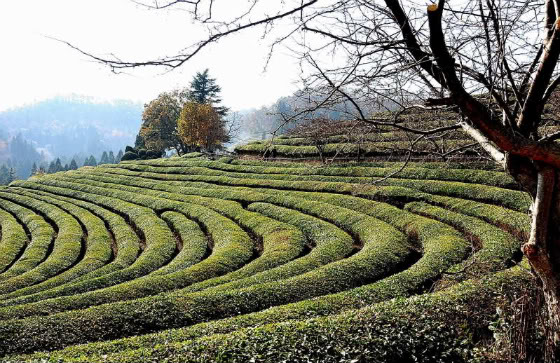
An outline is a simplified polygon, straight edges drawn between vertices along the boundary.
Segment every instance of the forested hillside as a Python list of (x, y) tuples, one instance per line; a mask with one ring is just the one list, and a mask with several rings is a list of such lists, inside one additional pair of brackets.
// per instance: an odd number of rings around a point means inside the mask
[[(0, 112), (0, 124), (3, 132), (0, 136), (5, 142), (7, 137), (14, 137), (21, 133), (23, 138), (34, 145), (37, 150), (42, 150), (54, 157), (70, 156), (82, 152), (88, 154), (100, 155), (103, 151), (124, 149), (126, 145), (133, 144), (141, 122), (142, 104), (122, 100), (110, 102), (95, 102), (91, 99), (80, 97), (66, 98), (60, 97)], [(2, 149), (0, 144), (0, 154)]]

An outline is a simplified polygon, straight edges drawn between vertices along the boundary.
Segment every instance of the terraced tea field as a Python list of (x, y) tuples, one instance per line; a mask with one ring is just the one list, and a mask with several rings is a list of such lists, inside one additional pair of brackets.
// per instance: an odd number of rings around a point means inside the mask
[[(321, 158), (352, 159), (363, 159), (363, 158), (398, 161), (410, 157), (423, 160), (427, 158), (447, 158), (452, 157), (457, 159), (476, 158), (482, 154), (480, 146), (476, 143), (462, 130), (453, 128), (458, 115), (448, 111), (435, 110), (421, 112), (416, 110), (408, 114), (401, 114), (398, 125), (412, 129), (438, 129), (445, 130), (428, 137), (419, 139), (417, 135), (391, 127), (365, 125), (344, 121), (335, 121), (318, 125), (312, 124), (302, 124), (291, 130), (285, 135), (280, 135), (272, 139), (252, 141), (246, 144), (239, 145), (234, 149), (240, 156), (251, 157), (255, 156), (279, 159), (317, 159)], [(387, 119), (393, 121), (392, 117)]]
[(472, 357), (476, 344), (492, 335), (487, 326), (496, 319), (496, 307), (532, 283), (527, 268), (520, 263), (519, 247), (529, 231), (528, 199), (504, 173), (430, 164), (413, 164), (395, 176), (375, 184), (371, 183), (398, 169), (400, 164), (374, 163), (346, 166), (313, 167), (295, 163), (271, 163), (224, 158), (215, 161), (194, 157), (126, 162), (31, 178), (0, 189), (0, 356), (4, 361), (159, 362), (338, 362), (463, 361)]

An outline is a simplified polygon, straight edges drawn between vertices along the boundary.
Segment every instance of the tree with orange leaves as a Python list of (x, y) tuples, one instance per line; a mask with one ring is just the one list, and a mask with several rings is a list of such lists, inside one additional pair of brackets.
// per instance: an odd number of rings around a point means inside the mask
[(226, 130), (226, 123), (212, 105), (199, 103), (191, 101), (186, 103), (183, 107), (178, 120), (178, 132), (180, 140), (191, 149), (199, 150), (203, 149), (211, 152), (220, 147), (230, 139)]

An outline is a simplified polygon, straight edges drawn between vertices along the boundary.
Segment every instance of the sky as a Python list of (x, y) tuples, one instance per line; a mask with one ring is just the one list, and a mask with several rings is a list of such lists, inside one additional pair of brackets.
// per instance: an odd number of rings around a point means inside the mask
[[(100, 100), (125, 99), (146, 103), (162, 92), (187, 86), (196, 72), (209, 68), (210, 74), (222, 88), (223, 104), (234, 110), (238, 110), (269, 105), (280, 97), (292, 94), (297, 88), (296, 82), (299, 72), (296, 60), (286, 48), (277, 48), (266, 72), (264, 72), (270, 39), (262, 40), (259, 32), (253, 31), (231, 37), (212, 45), (179, 69), (169, 72), (162, 68), (126, 70), (124, 74), (114, 74), (108, 67), (95, 62), (53, 38), (67, 41), (88, 52), (101, 56), (115, 54), (121, 59), (137, 61), (151, 59), (164, 55), (171, 55), (200, 39), (201, 34), (183, 11), (150, 10), (139, 6), (128, 0), (23, 0), (11, 1), (1, 0), (0, 5), (0, 104), (0, 111), (57, 96), (81, 95)], [(232, 7), (233, 0), (224, 3)]]

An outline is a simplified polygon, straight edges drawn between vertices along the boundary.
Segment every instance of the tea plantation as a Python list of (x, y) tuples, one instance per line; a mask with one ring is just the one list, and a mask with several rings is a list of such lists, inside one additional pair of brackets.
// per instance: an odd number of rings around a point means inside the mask
[(518, 249), (529, 232), (529, 199), (506, 174), (492, 170), (472, 169), (460, 164), (413, 163), (393, 177), (381, 179), (399, 169), (402, 163), (385, 162), (320, 166), (222, 158), (214, 161), (192, 153), (184, 157), (124, 162), (35, 177), (0, 188), (0, 362), (452, 362), (492, 360), (491, 353), (484, 349), (496, 339), (496, 322), (500, 320), (500, 307), (518, 299), (534, 282)]

